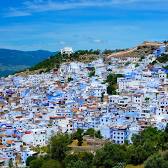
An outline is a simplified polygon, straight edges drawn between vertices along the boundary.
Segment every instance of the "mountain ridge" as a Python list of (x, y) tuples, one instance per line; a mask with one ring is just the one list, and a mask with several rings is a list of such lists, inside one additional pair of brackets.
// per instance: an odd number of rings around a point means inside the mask
[(42, 50), (28, 51), (16, 50), (14, 49), (0, 48), (0, 76), (5, 76), (16, 72), (32, 66), (35, 65), (40, 62), (48, 58), (54, 54), (55, 52), (48, 51), (46, 50)]

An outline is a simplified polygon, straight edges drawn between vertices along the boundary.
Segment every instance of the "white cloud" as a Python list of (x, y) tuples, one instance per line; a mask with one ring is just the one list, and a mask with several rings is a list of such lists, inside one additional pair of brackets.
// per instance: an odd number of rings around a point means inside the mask
[(31, 15), (31, 13), (27, 11), (17, 9), (13, 8), (10, 8), (9, 12), (4, 15), (6, 17), (16, 17), (23, 16), (27, 16)]
[(59, 41), (60, 46), (61, 45), (65, 45), (67, 43), (64, 41)]
[(98, 43), (103, 43), (105, 41), (98, 39), (94, 39), (93, 42)]
[[(120, 6), (126, 5), (128, 8), (128, 4), (131, 8), (131, 5), (136, 5), (138, 4), (139, 9), (141, 5), (143, 8), (147, 3), (147, 6), (149, 9), (153, 7), (151, 6), (154, 6), (158, 8), (158, 3), (164, 7), (165, 5), (160, 3), (168, 2), (166, 1), (168, 0), (70, 0), (59, 2), (55, 0), (31, 0), (33, 1), (27, 0), (29, 1), (25, 1), (22, 3), (22, 7), (18, 8), (10, 8), (6, 15), (8, 17), (25, 16), (30, 15), (34, 13), (50, 11), (55, 11), (73, 9), (79, 8), (94, 7), (102, 7), (117, 6), (122, 7)], [(156, 2), (156, 6), (155, 4)]]

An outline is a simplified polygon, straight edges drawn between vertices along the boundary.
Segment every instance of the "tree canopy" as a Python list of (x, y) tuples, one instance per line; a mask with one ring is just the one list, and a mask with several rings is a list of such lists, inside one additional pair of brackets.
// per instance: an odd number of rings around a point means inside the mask
[(106, 83), (108, 83), (107, 89), (107, 93), (110, 95), (115, 95), (116, 94), (117, 84), (117, 78), (122, 77), (124, 76), (121, 74), (110, 74), (107, 76)]
[(68, 134), (62, 135), (64, 134), (59, 134), (57, 135), (52, 137), (48, 146), (49, 146), (49, 155), (51, 155), (51, 158), (57, 160), (61, 161), (65, 158), (66, 154), (67, 151), (69, 150), (68, 145), (70, 144), (71, 140), (70, 136)]
[[(81, 150), (75, 152), (67, 146), (71, 143), (72, 139), (78, 139), (79, 143), (81, 143), (77, 145), (81, 145), (83, 141), (83, 135), (93, 136), (97, 134), (100, 136), (98, 132), (93, 129), (88, 129), (85, 133), (83, 129), (78, 129), (72, 136), (65, 134), (66, 135), (60, 134), (56, 135), (52, 137), (49, 143), (48, 148), (49, 153), (45, 158), (41, 157), (38, 158), (30, 157), (27, 160), (27, 164), (32, 168), (48, 168), (48, 165), (51, 165), (50, 168), (56, 168), (60, 166), (62, 168), (105, 168), (110, 168), (123, 167), (127, 164), (131, 164), (136, 165), (145, 163), (145, 168), (158, 168), (158, 165), (160, 166), (159, 168), (167, 168), (168, 164), (168, 123), (165, 130), (159, 130), (155, 128), (149, 127), (144, 130), (138, 134), (132, 136), (132, 142), (134, 143), (130, 144), (126, 143), (121, 145), (110, 142), (106, 143), (102, 147), (95, 151), (95, 156), (90, 152), (85, 152)], [(82, 147), (78, 148), (81, 149)]]

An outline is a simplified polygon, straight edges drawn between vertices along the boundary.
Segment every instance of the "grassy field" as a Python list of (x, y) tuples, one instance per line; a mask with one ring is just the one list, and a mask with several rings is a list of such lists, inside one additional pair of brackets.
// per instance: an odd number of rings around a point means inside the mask
[(138, 166), (131, 165), (127, 165), (126, 168), (144, 168), (144, 165), (136, 165)]
[[(73, 140), (73, 142), (68, 146), (71, 147), (77, 147), (78, 145), (78, 141), (77, 140)], [(84, 147), (88, 146), (86, 141), (83, 141), (82, 146), (83, 147)]]
[(101, 146), (88, 145), (86, 141), (83, 141), (83, 142), (82, 146), (78, 146), (78, 141), (77, 140), (73, 140), (73, 141), (69, 146), (71, 149), (71, 151), (76, 152), (83, 152), (81, 151), (88, 152), (95, 152), (96, 150), (101, 148)]

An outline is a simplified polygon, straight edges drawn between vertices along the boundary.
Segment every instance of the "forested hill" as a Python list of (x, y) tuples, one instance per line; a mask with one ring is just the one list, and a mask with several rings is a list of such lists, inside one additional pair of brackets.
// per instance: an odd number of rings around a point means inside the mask
[(10, 74), (15, 72), (19, 70), (26, 69), (24, 68), (30, 67), (46, 59), (50, 56), (54, 54), (53, 52), (43, 50), (31, 51), (22, 51), (18, 50), (4, 49), (0, 49), (0, 76), (2, 76)]
[(54, 68), (59, 68), (60, 65), (65, 62), (77, 61), (82, 62), (90, 62), (98, 58), (100, 54), (100, 51), (98, 50), (94, 50), (90, 49), (92, 50), (79, 50), (73, 53), (70, 57), (67, 55), (61, 55), (61, 53), (59, 52), (48, 58), (42, 61), (34, 66), (32, 66), (29, 70), (30, 74), (32, 72), (42, 71), (41, 70), (45, 72), (49, 71)]

